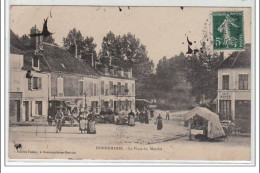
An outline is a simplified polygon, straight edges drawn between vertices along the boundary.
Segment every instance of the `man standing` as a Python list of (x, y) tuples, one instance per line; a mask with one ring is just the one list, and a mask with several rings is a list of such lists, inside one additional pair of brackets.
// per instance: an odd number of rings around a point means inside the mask
[(166, 115), (166, 120), (169, 120), (169, 112), (167, 110)]

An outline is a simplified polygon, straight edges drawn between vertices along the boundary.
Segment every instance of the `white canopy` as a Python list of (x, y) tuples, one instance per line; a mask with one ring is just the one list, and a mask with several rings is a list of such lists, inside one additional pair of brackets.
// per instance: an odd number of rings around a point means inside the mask
[(205, 119), (208, 120), (210, 128), (207, 129), (209, 129), (207, 138), (215, 138), (223, 136), (225, 136), (225, 133), (220, 123), (218, 115), (215, 113), (206, 108), (202, 107), (197, 107), (195, 108), (194, 108), (190, 111), (188, 113), (184, 114), (184, 120), (186, 121), (192, 119), (196, 115), (200, 116)]

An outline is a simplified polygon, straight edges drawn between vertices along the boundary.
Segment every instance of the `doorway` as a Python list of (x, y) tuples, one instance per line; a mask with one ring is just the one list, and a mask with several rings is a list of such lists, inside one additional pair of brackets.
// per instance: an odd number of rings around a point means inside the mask
[(23, 104), (23, 108), (24, 112), (23, 112), (25, 116), (25, 121), (29, 121), (29, 101), (24, 101)]

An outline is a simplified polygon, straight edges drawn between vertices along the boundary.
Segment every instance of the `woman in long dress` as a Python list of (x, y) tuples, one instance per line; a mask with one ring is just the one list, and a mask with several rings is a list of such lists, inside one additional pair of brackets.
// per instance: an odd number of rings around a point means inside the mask
[(91, 111), (87, 118), (88, 122), (87, 129), (87, 133), (90, 134), (96, 134), (95, 122), (95, 118), (93, 113)]
[(79, 129), (81, 132), (82, 134), (84, 131), (84, 134), (87, 130), (87, 111), (82, 112), (79, 116), (80, 121), (79, 124)]
[(163, 127), (162, 118), (160, 114), (159, 115), (156, 119), (157, 126), (157, 130), (161, 130)]

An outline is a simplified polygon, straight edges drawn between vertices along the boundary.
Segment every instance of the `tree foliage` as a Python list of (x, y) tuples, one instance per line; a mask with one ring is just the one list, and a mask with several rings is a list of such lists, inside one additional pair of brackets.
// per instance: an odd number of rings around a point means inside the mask
[(104, 62), (105, 58), (110, 57), (113, 65), (116, 65), (124, 69), (132, 68), (133, 72), (133, 76), (137, 79), (136, 82), (136, 93), (137, 97), (142, 98), (146, 97), (149, 93), (145, 87), (145, 82), (150, 75), (152, 74), (154, 65), (152, 61), (148, 58), (146, 47), (140, 43), (140, 40), (130, 33), (119, 36), (121, 35), (116, 36), (115, 34), (110, 31), (103, 39), (102, 48), (99, 54), (100, 60), (102, 62)]
[(66, 38), (63, 38), (63, 45), (68, 51), (74, 55), (75, 55), (75, 50), (77, 45), (77, 54), (79, 57), (80, 55), (82, 59), (90, 60), (93, 55), (94, 60), (95, 59), (97, 58), (97, 54), (95, 49), (97, 45), (94, 42), (94, 38), (92, 37), (88, 37), (88, 36), (84, 38), (81, 33), (80, 31), (75, 28), (71, 29), (73, 30), (70, 30)]

